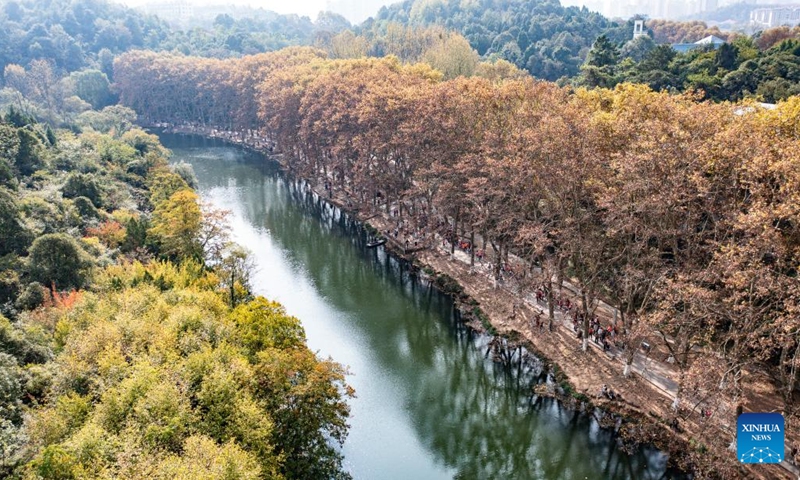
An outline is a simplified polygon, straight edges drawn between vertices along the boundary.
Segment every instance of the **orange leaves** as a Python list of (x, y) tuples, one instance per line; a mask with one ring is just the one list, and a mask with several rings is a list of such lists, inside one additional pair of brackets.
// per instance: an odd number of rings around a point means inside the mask
[(76, 290), (72, 290), (61, 292), (57, 291), (55, 283), (51, 287), (50, 295), (45, 296), (45, 300), (43, 304), (43, 308), (53, 308), (65, 311), (72, 309), (77, 302), (82, 298), (82, 292)]
[(118, 222), (114, 220), (110, 220), (101, 224), (97, 227), (87, 228), (87, 235), (97, 237), (105, 245), (110, 248), (116, 248), (124, 242), (126, 234), (125, 228)]

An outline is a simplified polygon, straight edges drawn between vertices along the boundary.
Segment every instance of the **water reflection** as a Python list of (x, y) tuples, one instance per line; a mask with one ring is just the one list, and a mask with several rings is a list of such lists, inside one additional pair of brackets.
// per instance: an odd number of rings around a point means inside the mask
[(470, 332), (459, 323), (451, 301), (415, 280), (406, 265), (387, 256), (382, 249), (364, 249), (365, 233), (346, 216), (307, 191), (301, 183), (286, 180), (273, 164), (236, 148), (192, 137), (162, 136), (162, 141), (175, 152), (175, 158), (194, 164), (203, 197), (233, 211), (237, 238), (255, 252), (261, 269), (257, 279), (259, 292), (283, 302), (306, 326), (310, 346), (351, 366), (358, 398), (354, 400), (351, 434), (344, 448), (347, 463), (356, 478), (444, 478), (477, 479), (504, 478), (625, 479), (670, 478), (663, 455), (646, 448), (632, 456), (619, 451), (615, 439), (589, 415), (562, 409), (556, 402), (532, 396), (532, 385), (542, 377), (536, 364), (506, 368), (485, 359), (487, 340)]

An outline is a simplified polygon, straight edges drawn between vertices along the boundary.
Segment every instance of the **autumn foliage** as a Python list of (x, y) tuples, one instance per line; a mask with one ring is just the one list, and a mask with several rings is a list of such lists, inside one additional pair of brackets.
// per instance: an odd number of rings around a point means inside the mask
[[(52, 334), (57, 350), (53, 363), (31, 369), (31, 378), (39, 378), (41, 399), (26, 414), (25, 427), (28, 440), (15, 478), (237, 479), (350, 478), (340, 469), (341, 455), (328, 440), (343, 441), (347, 433), (348, 399), (354, 393), (344, 382), (346, 370), (332, 361), (320, 360), (306, 345), (303, 327), (279, 305), (259, 297), (231, 309), (224, 294), (215, 291), (215, 274), (188, 259), (179, 266), (168, 262), (137, 263), (111, 266), (99, 272), (92, 292), (55, 292), (40, 313), (58, 318)], [(43, 340), (35, 331), (14, 327), (0, 315), (0, 333), (31, 350)]]
[[(394, 208), (420, 229), (452, 231), (461, 238), (483, 238), (498, 259), (514, 254), (528, 261), (539, 282), (549, 284), (568, 277), (583, 288), (579, 309), (590, 317), (601, 299), (618, 308), (624, 343), (634, 352), (642, 339), (663, 344), (680, 372), (676, 405), (704, 390), (717, 414), (733, 419), (738, 407), (748, 408), (746, 381), (752, 372), (765, 372), (781, 390), (789, 424), (795, 424), (799, 331), (800, 286), (796, 272), (800, 253), (800, 100), (793, 98), (769, 111), (755, 105), (701, 103), (693, 96), (651, 92), (647, 87), (624, 84), (613, 90), (571, 90), (529, 78), (491, 81), (473, 77), (442, 81), (439, 73), (424, 65), (403, 65), (396, 58), (331, 60), (315, 49), (297, 48), (242, 59), (208, 60), (167, 54), (129, 53), (117, 58), (115, 74), (122, 101), (150, 121), (215, 127), (276, 142), (291, 169), (306, 178), (329, 181), (334, 192), (344, 192), (363, 208)], [(727, 446), (731, 431), (718, 437)]]
[(114, 220), (109, 220), (96, 227), (91, 227), (87, 229), (87, 235), (98, 237), (102, 243), (110, 248), (116, 248), (124, 242), (126, 232), (124, 227), (118, 222)]

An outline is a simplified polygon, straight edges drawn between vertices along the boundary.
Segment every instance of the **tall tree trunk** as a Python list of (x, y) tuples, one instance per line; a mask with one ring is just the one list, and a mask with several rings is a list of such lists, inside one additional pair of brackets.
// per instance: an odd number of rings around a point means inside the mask
[(234, 270), (236, 270), (232, 268), (231, 270), (230, 289), (230, 304), (231, 308), (235, 308), (235, 275)]
[(495, 285), (496, 289), (499, 285), (498, 283), (500, 279), (502, 260), (502, 244), (500, 244), (499, 248), (492, 242), (492, 247), (495, 254), (494, 275)]
[(678, 384), (677, 390), (673, 398), (672, 408), (674, 412), (678, 412), (679, 410), (685, 377), (685, 370), (684, 365), (680, 365)]
[(584, 316), (583, 321), (582, 329), (583, 333), (582, 349), (585, 353), (588, 349), (589, 333), (589, 328), (590, 320), (587, 299), (585, 292), (581, 289), (581, 296), (583, 315)]
[(555, 316), (554, 307), (554, 294), (553, 287), (552, 275), (548, 275), (547, 284), (547, 295), (548, 313), (548, 317), (549, 323), (548, 328), (551, 333), (554, 329)]
[(450, 254), (453, 258), (455, 250), (455, 246), (457, 239), (457, 229), (459, 218), (460, 211), (460, 207), (457, 207), (456, 210), (453, 222), (452, 233), (452, 237), (450, 238), (451, 244), (451, 249)]
[(473, 229), (470, 234), (470, 266), (474, 268), (475, 262), (475, 233)]
[(563, 286), (564, 276), (563, 268), (561, 263), (562, 261), (560, 258), (557, 263), (557, 270), (556, 272), (558, 289), (559, 293), (559, 297), (561, 295)]
[[(626, 377), (630, 376), (632, 364), (635, 356), (636, 348), (632, 345), (627, 345), (624, 357), (624, 363), (623, 376)], [(624, 330), (623, 334), (626, 334), (627, 328), (626, 321), (626, 317), (623, 311), (619, 310)], [(615, 329), (616, 327), (616, 320), (615, 322)]]

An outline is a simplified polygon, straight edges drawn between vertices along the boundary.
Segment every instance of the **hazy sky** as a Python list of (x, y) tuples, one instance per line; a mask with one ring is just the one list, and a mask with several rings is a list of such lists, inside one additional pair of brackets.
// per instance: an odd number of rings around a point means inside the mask
[[(363, 10), (368, 17), (376, 14), (381, 5), (394, 3), (401, 0), (189, 0), (196, 5), (240, 5), (271, 10), (282, 14), (295, 13), (308, 16), (313, 20), (320, 11), (332, 9), (349, 17), (356, 11)], [(119, 3), (132, 7), (139, 6), (150, 3), (168, 3), (173, 0), (115, 0)]]
[[(250, 6), (256, 8), (262, 8), (284, 14), (291, 13), (295, 13), (308, 16), (314, 19), (319, 11), (325, 10), (327, 0), (293, 0), (289, 1), (285, 0), (190, 0), (190, 3), (197, 5), (237, 5)], [(132, 7), (139, 6), (150, 3), (169, 3), (170, 0), (115, 0), (119, 3)]]
[[(352, 22), (358, 23), (376, 14), (381, 6), (397, 2), (402, 0), (188, 0), (196, 5), (245, 5), (257, 8), (262, 8), (284, 14), (293, 13), (309, 16), (313, 21), (321, 10), (330, 10), (342, 14)], [(562, 0), (563, 5), (587, 5), (592, 9), (596, 9), (602, 12), (604, 6), (616, 3), (624, 4), (635, 3), (643, 0), (611, 0), (611, 2), (602, 0)], [(169, 3), (177, 0), (113, 0), (132, 7), (139, 6), (149, 3)], [(748, 0), (749, 3), (800, 3), (800, 0)], [(742, 1), (743, 0), (716, 0), (719, 6)], [(668, 0), (677, 3), (696, 3), (702, 0)], [(644, 0), (644, 3), (652, 2), (654, 5), (657, 0)]]

